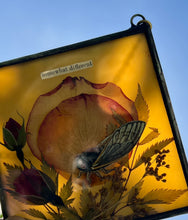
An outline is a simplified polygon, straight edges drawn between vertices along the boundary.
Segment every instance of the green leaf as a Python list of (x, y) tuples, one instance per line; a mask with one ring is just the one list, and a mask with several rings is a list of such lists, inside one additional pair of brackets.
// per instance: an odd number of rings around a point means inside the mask
[(16, 200), (22, 203), (29, 205), (43, 205), (47, 203), (46, 199), (42, 197), (38, 196), (30, 195), (23, 195), (16, 192), (12, 190), (6, 189), (4, 190), (6, 191)]
[(143, 203), (152, 204), (170, 204), (174, 202), (179, 197), (186, 192), (187, 192), (187, 188), (186, 190), (179, 190), (163, 189), (155, 189), (157, 190), (153, 190), (145, 195), (143, 199)]
[(149, 118), (149, 109), (147, 104), (142, 94), (141, 88), (139, 84), (138, 85), (138, 89), (137, 96), (135, 100), (135, 104), (138, 114), (138, 120), (139, 120), (143, 121), (147, 123), (147, 122)]
[(7, 189), (3, 189), (7, 192), (16, 200), (27, 205), (29, 204), (32, 205), (32, 203), (26, 200), (24, 197), (20, 196), (19, 195), (18, 193), (12, 190)]
[(63, 213), (62, 217), (63, 215), (64, 218), (62, 219), (69, 220), (82, 220), (78, 214), (75, 209), (69, 208), (61, 207), (61, 209)]
[(18, 130), (18, 136), (17, 143), (19, 147), (20, 149), (21, 147), (21, 149), (25, 146), (27, 137), (24, 125), (24, 118), (23, 121), (21, 128)]
[(44, 159), (42, 156), (42, 163), (41, 168), (42, 172), (49, 176), (49, 178), (53, 181), (56, 186), (57, 184), (57, 178), (58, 174), (54, 168), (55, 167), (52, 167), (49, 165), (48, 164)]
[(158, 142), (150, 147), (151, 148), (146, 149), (146, 151), (144, 151), (142, 155), (138, 157), (136, 163), (135, 161), (134, 169), (141, 165), (141, 164), (145, 162), (145, 159), (150, 158), (156, 154), (156, 152), (161, 150), (169, 144), (175, 139), (173, 138), (169, 138), (160, 142)]
[(92, 207), (91, 210), (90, 208), (82, 218), (84, 220), (88, 220), (88, 219), (92, 220), (95, 216), (95, 212), (96, 213), (94, 209)]
[(36, 218), (40, 218), (46, 220), (47, 220), (47, 219), (44, 214), (40, 211), (36, 209), (29, 209), (27, 210), (23, 210), (23, 212), (24, 212), (31, 216)]
[(17, 146), (18, 145), (16, 140), (12, 133), (7, 129), (5, 128), (3, 128), (3, 138), (5, 143), (6, 141), (6, 145), (3, 146), (6, 146), (9, 150), (13, 151), (16, 150)]
[(100, 205), (102, 210), (104, 210), (106, 216), (111, 215), (111, 214), (118, 205), (121, 197), (125, 190), (124, 185), (124, 181), (121, 179), (122, 177), (119, 171), (117, 169), (117, 173), (119, 174), (114, 173), (111, 181), (107, 181), (104, 185), (100, 191)]
[(54, 195), (56, 191), (56, 185), (55, 184), (49, 176), (42, 172), (38, 170), (39, 173), (45, 183), (48, 187), (49, 191), (50, 190)]
[(62, 214), (55, 213), (49, 212), (49, 213), (53, 218), (55, 220), (66, 220), (62, 215)]
[(132, 187), (130, 191), (128, 193), (128, 203), (133, 204), (131, 203), (135, 203), (134, 202), (142, 188), (142, 186), (144, 182), (143, 180), (141, 181), (139, 181), (136, 185)]
[(49, 177), (48, 172), (47, 174), (39, 170), (31, 163), (31, 168), (36, 170), (40, 175), (50, 191), (53, 193), (51, 194), (55, 194), (57, 185), (55, 184), (53, 180)]
[(7, 182), (7, 186), (8, 186), (12, 189), (14, 190), (14, 186), (13, 184), (15, 179), (20, 175), (23, 170), (22, 171), (22, 167), (15, 165), (13, 166), (7, 163), (4, 163), (5, 168), (6, 167), (8, 174), (6, 177)]
[(109, 220), (119, 204), (120, 204), (121, 197), (124, 191), (122, 188), (122, 190), (118, 189), (121, 188), (120, 183), (121, 182), (110, 180), (104, 183), (104, 184), (96, 194), (94, 194), (89, 190), (85, 188), (82, 190), (82, 194), (80, 196), (80, 210), (82, 214), (82, 219), (85, 220), (89, 220), (87, 219), (94, 220), (101, 220), (99, 219)]
[(88, 218), (88, 214), (90, 218), (91, 219), (96, 215), (99, 213), (96, 213), (97, 207), (96, 201), (94, 196), (93, 195), (91, 191), (86, 188), (85, 187), (82, 191), (81, 195), (80, 196), (80, 210), (82, 215), (82, 219), (87, 220)]
[(68, 206), (74, 202), (72, 201), (76, 200), (73, 198), (72, 199), (68, 199), (67, 198), (66, 203), (67, 204), (63, 203)]
[(153, 215), (158, 213), (157, 210), (156, 210), (152, 207), (145, 205), (144, 207), (147, 217), (149, 215)]
[(140, 143), (139, 141), (139, 145), (143, 145), (150, 142), (151, 141), (156, 138), (161, 134), (159, 133), (157, 128), (151, 128), (150, 126), (151, 131), (152, 130)]
[(143, 218), (147, 216), (157, 214), (158, 212), (152, 207), (148, 206), (145, 204), (136, 204), (132, 206), (129, 207), (132, 209), (133, 213), (130, 218), (132, 220), (132, 219)]
[(68, 183), (64, 184), (60, 191), (60, 196), (63, 201), (65, 205), (69, 205), (75, 200), (73, 199), (69, 199), (73, 192), (72, 180), (72, 176), (71, 175), (67, 182)]

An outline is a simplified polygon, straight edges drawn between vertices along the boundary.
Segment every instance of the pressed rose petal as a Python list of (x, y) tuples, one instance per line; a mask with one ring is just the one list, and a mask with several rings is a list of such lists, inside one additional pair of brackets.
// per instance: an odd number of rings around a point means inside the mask
[(25, 168), (17, 178), (12, 183), (17, 194), (17, 196), (21, 197), (25, 202), (30, 202), (36, 205), (40, 205), (45, 204), (49, 202), (53, 203), (56, 202), (56, 204), (62, 204), (62, 201), (55, 193), (56, 190), (54, 182), (45, 174), (40, 171), (33, 168), (29, 169)]
[(62, 102), (46, 116), (41, 125), (39, 130), (38, 139), (37, 143), (40, 151), (45, 159), (48, 163), (61, 170), (68, 172), (72, 172), (72, 163), (75, 157), (82, 152), (95, 147), (107, 136), (107, 125), (112, 124), (119, 126), (117, 122), (113, 116), (113, 110), (120, 115), (127, 121), (133, 120), (132, 116), (121, 106), (116, 102), (106, 97), (95, 95), (81, 94), (81, 95), (68, 99)]
[(14, 183), (15, 191), (20, 194), (22, 195), (26, 195), (41, 196), (41, 194), (43, 187), (47, 187), (44, 181), (37, 170), (33, 169), (27, 169), (23, 171), (19, 177), (15, 179)]
[(42, 154), (48, 163), (59, 169), (69, 172), (71, 172), (72, 166), (72, 161), (76, 155), (86, 150), (94, 147), (109, 134), (107, 131), (107, 124), (117, 124), (117, 122), (114, 118), (114, 111), (126, 120), (126, 121), (137, 120), (137, 112), (133, 101), (126, 97), (120, 88), (113, 83), (95, 84), (88, 81), (83, 78), (76, 78), (67, 77), (61, 84), (51, 91), (39, 97), (35, 103), (29, 117), (27, 125), (27, 141), (30, 148), (34, 155), (40, 159)]

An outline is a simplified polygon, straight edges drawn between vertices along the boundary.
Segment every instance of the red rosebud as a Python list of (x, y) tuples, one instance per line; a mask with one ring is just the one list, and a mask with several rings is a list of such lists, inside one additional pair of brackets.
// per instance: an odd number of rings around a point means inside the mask
[(63, 205), (63, 202), (61, 198), (55, 194), (56, 188), (54, 183), (46, 174), (36, 169), (32, 168), (30, 169), (26, 169), (15, 179), (13, 184), (15, 189), (15, 192), (23, 198), (30, 202), (37, 205), (41, 205), (49, 203), (49, 202), (55, 205)]
[[(14, 136), (15, 140), (19, 139), (18, 138), (18, 131), (20, 130), (21, 126), (20, 124), (13, 119), (11, 118), (9, 118), (8, 122), (6, 122), (5, 128), (10, 131), (13, 136)], [(6, 143), (6, 142), (4, 139), (5, 143)]]
[[(26, 140), (26, 132), (24, 126), (24, 120), (22, 117), (23, 121), (22, 125), (21, 126), (18, 122), (11, 118), (9, 118), (9, 119), (6, 123), (4, 128), (3, 126), (3, 137), (4, 143), (0, 143), (8, 149), (12, 151), (17, 151), (17, 153), (21, 151), (21, 149), (25, 146)], [(20, 158), (21, 156), (19, 155), (19, 159), (23, 162), (23, 158)]]

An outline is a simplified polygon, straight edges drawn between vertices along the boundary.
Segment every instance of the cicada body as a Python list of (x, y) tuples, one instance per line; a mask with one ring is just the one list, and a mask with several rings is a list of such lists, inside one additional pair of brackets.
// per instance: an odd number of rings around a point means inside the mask
[(80, 154), (76, 157), (75, 162), (74, 162), (77, 169), (79, 169), (80, 173), (82, 172), (87, 173), (88, 177), (91, 172), (95, 172), (99, 174), (99, 170), (104, 169), (106, 167), (119, 160), (127, 154), (132, 150), (139, 140), (144, 130), (146, 123), (142, 121), (132, 121), (125, 124), (124, 124), (115, 130), (112, 134), (107, 137), (92, 151), (88, 152), (84, 152)]

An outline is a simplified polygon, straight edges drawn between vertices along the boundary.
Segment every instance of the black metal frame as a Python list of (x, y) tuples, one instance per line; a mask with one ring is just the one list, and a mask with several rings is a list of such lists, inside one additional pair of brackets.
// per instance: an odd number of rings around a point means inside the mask
[[(13, 65), (26, 62), (45, 57), (78, 49), (106, 42), (125, 37), (141, 33), (145, 34), (153, 64), (158, 81), (163, 99), (171, 127), (174, 137), (181, 163), (186, 181), (188, 187), (188, 165), (186, 157), (181, 139), (172, 106), (166, 84), (162, 69), (160, 63), (154, 41), (151, 30), (151, 26), (149, 22), (145, 20), (145, 18), (141, 15), (134, 15), (131, 19), (131, 27), (127, 30), (97, 38), (70, 45), (54, 49), (28, 56), (23, 57), (16, 59), (0, 63), (0, 68), (7, 66)], [(188, 206), (183, 208), (179, 208), (174, 210), (161, 213), (150, 216), (149, 217), (139, 218), (139, 220), (148, 219), (152, 220), (165, 218), (174, 216), (176, 215), (188, 213)], [(5, 199), (3, 195), (1, 195), (2, 210), (5, 218), (7, 214), (5, 206)], [(135, 16), (139, 16), (143, 19), (135, 25), (133, 23), (133, 19)]]

